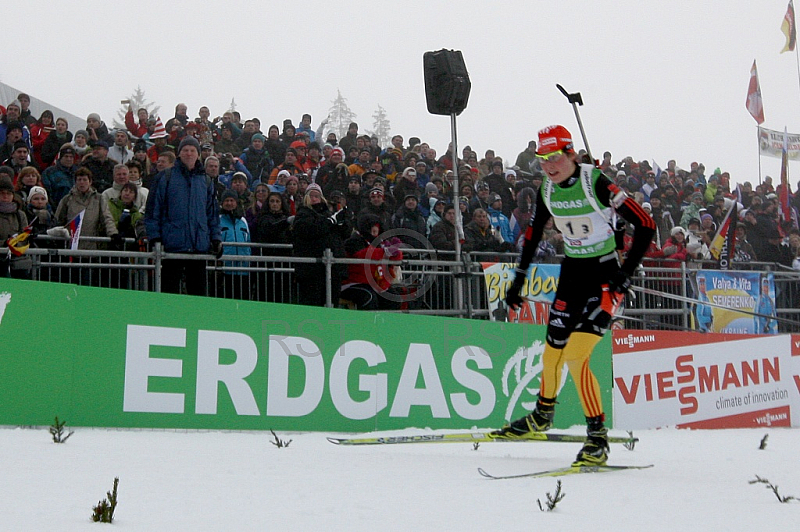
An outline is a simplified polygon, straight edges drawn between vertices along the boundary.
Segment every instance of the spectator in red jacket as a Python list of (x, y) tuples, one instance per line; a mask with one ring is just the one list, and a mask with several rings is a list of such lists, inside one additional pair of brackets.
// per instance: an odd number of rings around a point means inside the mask
[(136, 138), (143, 138), (148, 132), (148, 122), (149, 116), (147, 108), (138, 108), (137, 115), (138, 121), (134, 119), (132, 106), (129, 101), (128, 109), (124, 118), (126, 127), (131, 134)]
[(54, 116), (51, 110), (44, 110), (41, 115), (40, 118), (29, 126), (32, 149), (32, 155), (33, 161), (36, 167), (42, 170), (47, 166), (42, 158), (43, 146), (50, 133), (55, 130), (54, 125)]

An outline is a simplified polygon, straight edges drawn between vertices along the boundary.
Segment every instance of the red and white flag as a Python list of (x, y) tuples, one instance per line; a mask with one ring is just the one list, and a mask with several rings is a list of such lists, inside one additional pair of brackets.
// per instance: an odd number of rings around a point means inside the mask
[(764, 114), (763, 104), (757, 70), (756, 62), (755, 59), (751, 70), (751, 74), (746, 103), (746, 107), (751, 116), (756, 120), (759, 125), (765, 121)]

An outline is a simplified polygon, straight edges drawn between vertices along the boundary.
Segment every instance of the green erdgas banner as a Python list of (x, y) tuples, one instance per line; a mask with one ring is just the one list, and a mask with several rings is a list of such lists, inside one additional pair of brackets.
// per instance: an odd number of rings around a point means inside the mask
[[(461, 429), (496, 427), (531, 410), (536, 399), (545, 326), (386, 313), (374, 313), (81, 287), (72, 285), (1, 279), (0, 294), (0, 425), (50, 425), (56, 416), (73, 426), (322, 431), (366, 431), (418, 427)], [(585, 423), (573, 383), (566, 384), (560, 395), (555, 425), (562, 427)], [(599, 377), (608, 416), (611, 408), (611, 341), (605, 338), (592, 358), (592, 366)]]

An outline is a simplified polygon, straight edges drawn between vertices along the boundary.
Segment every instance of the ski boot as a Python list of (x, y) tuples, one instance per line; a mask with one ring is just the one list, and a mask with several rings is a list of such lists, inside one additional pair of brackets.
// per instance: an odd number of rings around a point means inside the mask
[(606, 465), (608, 454), (610, 450), (607, 437), (608, 429), (603, 425), (604, 415), (591, 418), (587, 418), (587, 440), (571, 466), (601, 466)]
[(490, 436), (497, 439), (524, 439), (529, 438), (532, 433), (543, 432), (548, 430), (552, 427), (554, 415), (555, 399), (545, 399), (540, 396), (534, 410), (525, 416), (506, 425), (502, 428), (491, 433)]

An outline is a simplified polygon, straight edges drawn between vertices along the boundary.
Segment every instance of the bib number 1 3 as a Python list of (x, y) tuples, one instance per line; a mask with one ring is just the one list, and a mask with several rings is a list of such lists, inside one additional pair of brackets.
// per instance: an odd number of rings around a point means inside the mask
[(572, 239), (580, 239), (588, 237), (592, 232), (592, 223), (590, 217), (575, 217), (577, 218), (572, 218), (564, 224), (568, 234)]

